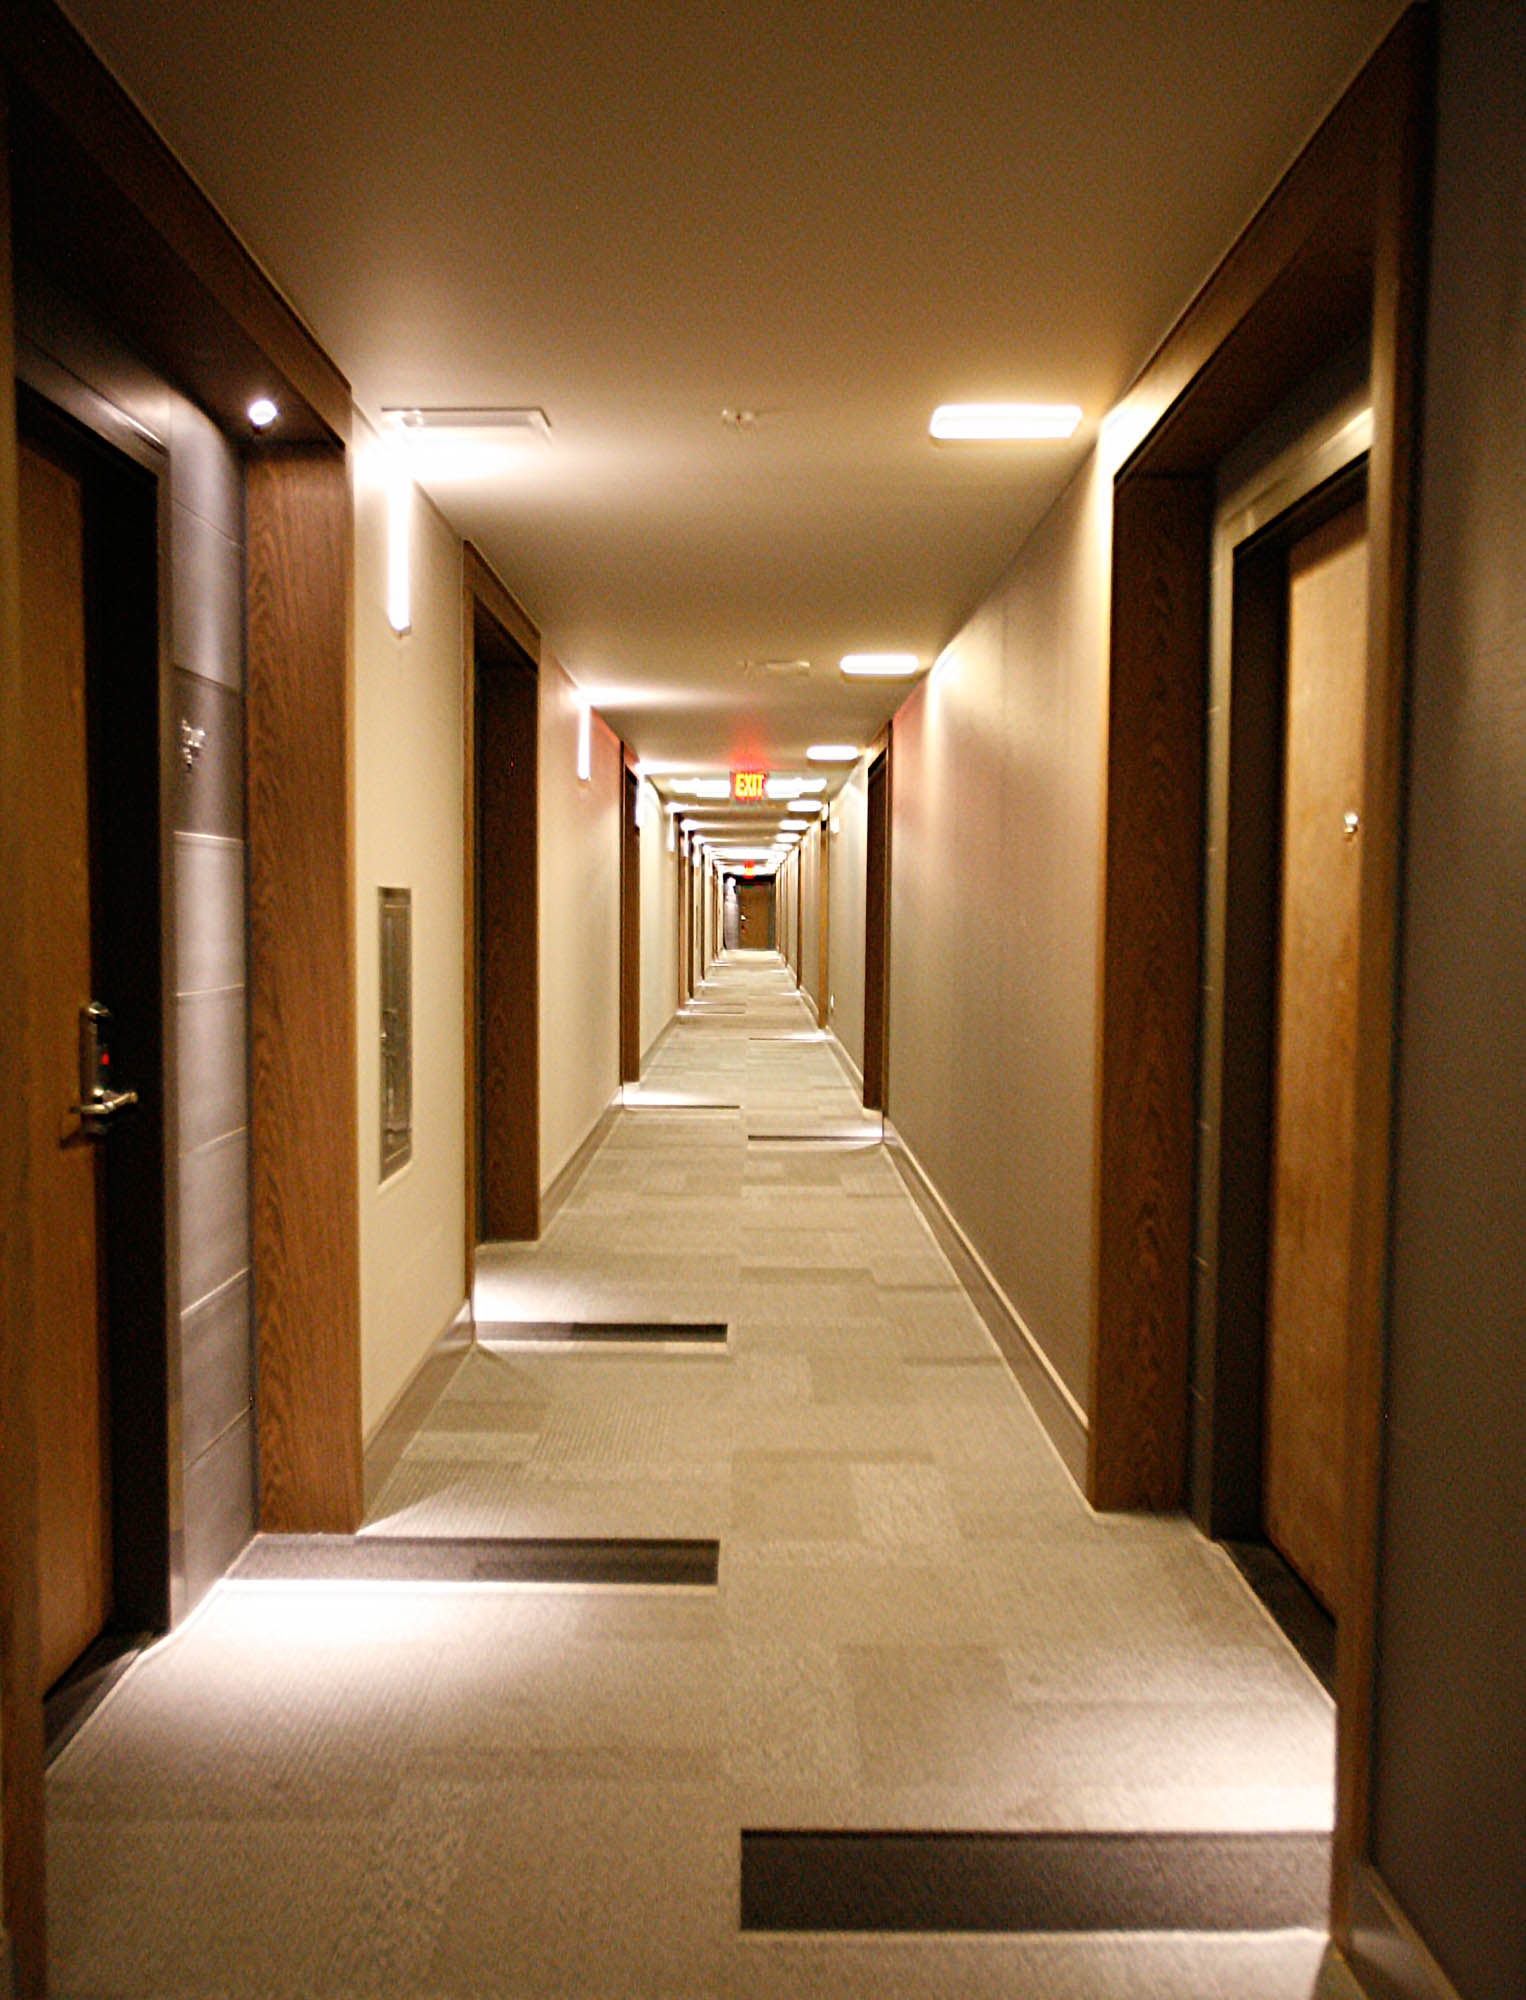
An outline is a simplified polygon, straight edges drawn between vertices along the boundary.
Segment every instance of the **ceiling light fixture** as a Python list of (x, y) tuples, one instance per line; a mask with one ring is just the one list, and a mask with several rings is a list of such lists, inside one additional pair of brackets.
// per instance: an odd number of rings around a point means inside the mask
[(731, 793), (731, 782), (728, 778), (707, 778), (673, 779), (669, 781), (674, 791), (696, 799), (715, 800), (729, 800)]
[(920, 663), (916, 655), (907, 653), (855, 653), (842, 656), (840, 663), (841, 672), (847, 677), (879, 678), (909, 678), (919, 671)]
[(818, 763), (856, 763), (862, 754), (860, 747), (846, 744), (825, 743), (809, 746), (805, 754), (810, 761)]
[(801, 833), (809, 829), (810, 822), (800, 818), (790, 817), (780, 821), (778, 830), (782, 833), (796, 832)]
[(1060, 440), (1071, 438), (1081, 422), (1082, 412), (1078, 405), (1068, 404), (980, 403), (976, 404), (944, 404), (935, 408), (929, 427), (932, 438), (942, 441), (1011, 441)]
[(279, 407), (270, 397), (262, 396), (253, 400), (248, 407), (247, 413), (249, 421), (256, 430), (262, 431), (270, 427), (279, 415)]
[(462, 406), (428, 407), (385, 407), (380, 414), (388, 425), (410, 432), (429, 429), (458, 431), (471, 430), (519, 431), (543, 439), (549, 439), (550, 423), (544, 409), (527, 406)]

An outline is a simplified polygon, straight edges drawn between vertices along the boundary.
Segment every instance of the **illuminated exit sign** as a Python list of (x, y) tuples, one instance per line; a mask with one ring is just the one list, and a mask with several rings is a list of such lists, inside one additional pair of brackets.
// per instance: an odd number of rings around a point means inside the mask
[(734, 802), (760, 802), (766, 799), (766, 771), (735, 770), (731, 773), (732, 785), (731, 795)]

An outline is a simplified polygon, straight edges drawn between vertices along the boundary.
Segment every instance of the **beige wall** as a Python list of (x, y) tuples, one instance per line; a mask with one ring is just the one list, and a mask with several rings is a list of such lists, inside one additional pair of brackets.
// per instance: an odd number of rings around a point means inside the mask
[(892, 778), (889, 1114), (1077, 1402), (1085, 1403), (1089, 1353), (1099, 886), (1105, 744), (1106, 553), (1111, 483), (1093, 458), (1034, 533), (1003, 580), (895, 717)]
[(574, 686), (548, 651), (540, 666), (539, 811), (541, 1186), (548, 1188), (602, 1116), (619, 1086), (619, 840), (623, 774), (620, 742), (596, 715), (591, 720), (591, 780), (582, 783), (576, 773), (578, 706)]
[(864, 1027), (864, 968), (868, 759), (860, 764), (829, 809), (829, 1023), (856, 1070), (862, 1075)]
[[(376, 442), (357, 421), (355, 464), (355, 774), (361, 1280), (362, 1414), (368, 1436), (464, 1301), (465, 1054), (464, 1050), (462, 588), (460, 543), (428, 501), (415, 491), (412, 518), (412, 629), (399, 638), (386, 618), (386, 507)], [(379, 951), (377, 890), (384, 885), (412, 891), (413, 1149), (409, 1163), (379, 1182)]]
[(668, 850), (669, 818), (652, 786), (643, 782), (638, 795), (641, 859), (641, 1048), (643, 1059), (674, 1017), (679, 1001), (678, 856)]

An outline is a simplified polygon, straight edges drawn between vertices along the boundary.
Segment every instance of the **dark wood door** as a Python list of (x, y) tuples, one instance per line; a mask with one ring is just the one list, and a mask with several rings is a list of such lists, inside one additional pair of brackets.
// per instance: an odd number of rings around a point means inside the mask
[(534, 668), (478, 609), (475, 634), (476, 958), (478, 1239), (534, 1240), (539, 1232), (539, 1099), (537, 873), (538, 684)]
[(1264, 1516), (1267, 1535), (1330, 1610), (1338, 1613), (1340, 1568), (1345, 1536), (1345, 1396), (1353, 1194), (1357, 944), (1367, 559), (1364, 509), (1358, 505), (1324, 524), (1290, 550), (1287, 619), (1287, 722), (1264, 1431)]
[(632, 767), (627, 763), (623, 769), (621, 839), (619, 868), (620, 890), (620, 991), (619, 1046), (620, 1077), (622, 1082), (639, 1082), (641, 1063), (641, 854), (638, 814), (640, 784)]
[(23, 659), (51, 837), (33, 858), (32, 963), (37, 1020), (31, 1109), (37, 1342), (39, 1630), (42, 1686), (49, 1686), (96, 1640), (110, 1613), (110, 1539), (100, 1154), (74, 1110), (80, 1095), (79, 1030), (81, 1011), (92, 998), (92, 917), (82, 489), (75, 475), (28, 446), (20, 458)]
[(888, 754), (883, 753), (872, 762), (868, 775), (866, 831), (866, 883), (863, 1101), (866, 1109), (886, 1110), (887, 1056), (886, 1000), (888, 956), (889, 821)]
[(746, 949), (761, 950), (774, 948), (775, 885), (771, 879), (742, 880), (738, 885), (739, 947)]

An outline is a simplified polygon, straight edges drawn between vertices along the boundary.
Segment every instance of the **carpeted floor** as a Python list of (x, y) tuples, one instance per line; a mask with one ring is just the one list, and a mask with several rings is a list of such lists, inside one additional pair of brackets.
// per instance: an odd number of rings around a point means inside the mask
[[(73, 1999), (506, 1996), (1069, 1996), (1069, 2000), (1302, 2000), (1345, 1992), (1315, 1930), (871, 1934), (741, 1928), (742, 1832), (1322, 1836), (1331, 1816), (1331, 1705), (1226, 1558), (1180, 1521), (1093, 1517), (1062, 1470), (777, 959), (737, 953), (675, 1028), (542, 1244), (483, 1253), (476, 1312), (495, 1328), (616, 1322), (724, 1324), (725, 1342), (502, 1340), (468, 1348), (376, 1496), (364, 1539), (399, 1543), (360, 1574), (234, 1578), (128, 1673), (49, 1774), (54, 1990)], [(719, 1546), (718, 1580), (557, 1582), (395, 1577), (419, 1538)], [(1118, 1847), (1158, 1872), (1163, 1846)]]

